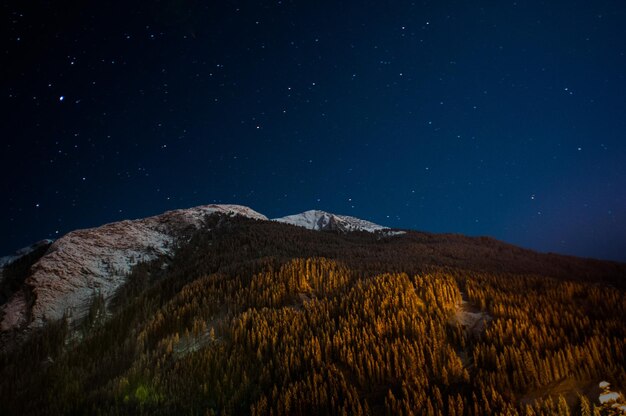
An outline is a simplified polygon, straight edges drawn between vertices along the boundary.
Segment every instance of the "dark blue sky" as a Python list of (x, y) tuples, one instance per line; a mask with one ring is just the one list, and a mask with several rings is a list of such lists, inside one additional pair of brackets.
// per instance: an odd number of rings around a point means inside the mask
[(622, 1), (504, 2), (431, 1), (259, 2), (165, 0), (158, 2), (3, 1), (1, 168), (0, 255), (42, 238), (58, 236), (73, 229), (160, 213), (166, 210), (217, 202), (245, 204), (273, 218), (315, 208), (368, 219), (392, 227), (489, 236), (539, 250), (626, 261), (626, 6)]

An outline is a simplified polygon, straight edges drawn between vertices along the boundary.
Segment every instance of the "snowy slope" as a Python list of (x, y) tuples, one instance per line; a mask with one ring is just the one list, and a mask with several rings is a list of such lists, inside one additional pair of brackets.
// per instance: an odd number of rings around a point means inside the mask
[[(171, 252), (179, 235), (185, 230), (199, 227), (205, 214), (220, 213), (232, 216), (240, 215), (259, 220), (268, 220), (265, 216), (247, 207), (236, 205), (207, 205), (189, 209), (172, 211), (156, 216), (137, 220), (116, 222), (95, 228), (73, 231), (54, 242), (46, 254), (33, 265), (24, 286), (11, 297), (2, 307), (0, 330), (4, 331), (25, 326), (41, 326), (48, 320), (57, 320), (68, 312), (73, 320), (84, 316), (95, 293), (100, 293), (108, 300), (123, 283), (131, 268), (140, 262), (151, 260)], [(35, 300), (30, 306), (27, 298)]]
[(306, 228), (312, 230), (337, 230), (346, 232), (353, 231), (361, 231), (374, 232), (388, 229), (389, 228), (364, 220), (349, 216), (333, 214), (318, 210), (310, 210), (302, 213), (274, 219), (274, 221), (290, 224)]

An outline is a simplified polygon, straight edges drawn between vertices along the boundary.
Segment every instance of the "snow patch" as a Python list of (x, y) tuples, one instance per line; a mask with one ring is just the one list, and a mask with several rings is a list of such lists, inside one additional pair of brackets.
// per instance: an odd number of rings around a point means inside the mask
[(620, 398), (620, 394), (616, 392), (607, 392), (600, 395), (599, 398), (600, 403), (603, 404), (611, 402), (616, 401)]

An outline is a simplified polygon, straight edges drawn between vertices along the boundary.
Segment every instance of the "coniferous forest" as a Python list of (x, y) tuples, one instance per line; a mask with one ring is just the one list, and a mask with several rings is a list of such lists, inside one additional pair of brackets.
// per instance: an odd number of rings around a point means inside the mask
[(599, 382), (608, 381), (613, 392), (626, 392), (626, 265), (535, 253), (489, 239), (413, 232), (395, 236), (369, 233), (313, 232), (290, 225), (215, 215), (208, 217), (202, 229), (187, 236), (174, 255), (135, 267), (125, 284), (111, 300), (95, 294), (86, 319), (76, 322), (69, 317), (23, 336), (4, 334), (0, 359), (0, 415), (68, 414), (73, 415), (322, 415), (619, 415), (621, 402), (601, 403)]

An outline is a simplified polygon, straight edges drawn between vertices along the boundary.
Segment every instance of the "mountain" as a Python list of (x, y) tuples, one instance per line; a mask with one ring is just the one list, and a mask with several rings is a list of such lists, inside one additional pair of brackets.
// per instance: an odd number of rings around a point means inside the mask
[[(2, 267), (43, 245), (51, 245), (48, 251), (31, 266), (32, 272), (14, 292), (9, 294), (11, 298), (0, 308), (0, 330), (5, 331), (25, 326), (38, 327), (51, 320), (57, 320), (67, 314), (73, 319), (80, 319), (84, 317), (93, 298), (97, 294), (108, 300), (125, 281), (126, 276), (135, 265), (169, 255), (185, 234), (199, 227), (204, 217), (214, 213), (242, 216), (258, 220), (269, 220), (265, 216), (247, 207), (236, 205), (213, 205), (171, 211), (164, 214), (137, 220), (116, 222), (99, 227), (71, 232), (54, 242), (47, 240), (21, 250), (14, 256), (3, 257), (0, 262), (0, 279)], [(353, 231), (375, 232), (389, 229), (379, 225), (353, 217), (333, 214), (322, 211), (312, 210), (303, 213), (280, 218), (274, 221), (292, 224), (314, 230)]]
[(0, 309), (1, 317), (0, 330), (5, 331), (25, 326), (42, 326), (44, 322), (57, 320), (69, 313), (73, 319), (80, 319), (87, 313), (89, 304), (96, 293), (108, 300), (124, 281), (131, 269), (140, 262), (146, 262), (170, 254), (183, 236), (201, 225), (205, 216), (214, 213), (221, 213), (229, 216), (238, 215), (259, 220), (268, 220), (264, 216), (247, 207), (236, 205), (207, 205), (189, 209), (172, 211), (159, 215), (137, 220), (116, 222), (95, 228), (73, 231), (54, 242), (45, 254), (32, 265), (30, 275), (24, 279), (24, 283)]
[(410, 230), (389, 237), (385, 228), (357, 219), (320, 212), (308, 212), (273, 221), (248, 208), (234, 205), (210, 205), (73, 232), (52, 243), (47, 242), (6, 262), (2, 269), (0, 355), (0, 415), (79, 414), (207, 414), (212, 415), (437, 414), (473, 416), (486, 415), (618, 414), (626, 387), (626, 264), (534, 252), (486, 237), (426, 233)]
[(316, 231), (327, 230), (347, 232), (354, 231), (361, 231), (374, 232), (384, 230), (388, 230), (388, 228), (365, 220), (349, 216), (334, 214), (318, 210), (310, 210), (301, 213), (274, 219), (274, 221), (293, 225)]
[[(202, 227), (204, 219), (211, 214), (223, 214), (227, 217), (240, 216), (267, 222), (267, 217), (245, 206), (214, 204), (167, 212), (163, 214), (142, 219), (121, 221), (93, 228), (73, 231), (55, 241), (45, 240), (18, 251), (15, 255), (3, 257), (0, 266), (0, 286), (2, 294), (0, 308), (0, 331), (6, 331), (27, 327), (41, 327), (45, 322), (57, 320), (64, 316), (72, 320), (81, 320), (86, 314), (95, 295), (102, 296), (107, 302), (126, 281), (127, 276), (136, 265), (169, 256), (195, 231)], [(279, 223), (288, 224), (316, 231), (333, 231), (342, 233), (360, 231), (387, 236), (399, 236), (405, 231), (393, 231), (386, 227), (354, 217), (329, 213), (321, 210), (311, 210), (271, 220)], [(484, 261), (484, 254), (475, 253), (481, 245), (472, 240), (465, 241), (463, 236), (431, 235), (427, 251), (432, 251), (432, 245), (443, 246), (435, 241), (446, 240), (443, 245), (448, 252), (439, 254), (439, 259), (463, 258), (462, 262), (477, 265)], [(8, 266), (20, 259), (19, 266), (23, 269), (10, 281), (3, 277), (7, 272)], [(524, 251), (524, 262), (517, 259), (511, 263), (515, 265), (528, 263), (528, 258), (536, 256), (532, 251)], [(551, 269), (542, 262), (543, 266), (532, 268), (539, 272)], [(506, 245), (492, 240), (495, 247), (502, 251)], [(520, 250), (511, 246), (505, 250)], [(460, 253), (470, 253), (466, 257)]]

